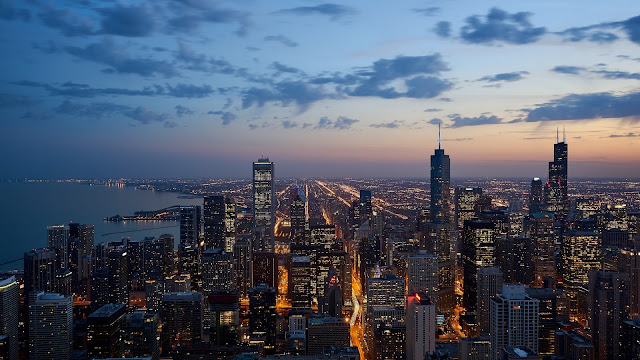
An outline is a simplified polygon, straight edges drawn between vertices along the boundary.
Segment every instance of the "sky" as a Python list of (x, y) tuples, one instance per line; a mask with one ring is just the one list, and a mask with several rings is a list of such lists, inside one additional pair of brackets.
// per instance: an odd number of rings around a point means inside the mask
[(441, 145), (451, 157), (452, 177), (546, 177), (557, 133), (569, 144), (569, 177), (640, 177), (640, 8), (636, 0), (598, 1), (517, 0), (499, 1), (454, 0), (392, 1), (383, 0), (326, 2), (309, 0), (256, 1), (159, 0), (147, 1), (68, 0), (64, 1), (0, 0), (0, 178), (19, 177), (44, 178), (200, 178), (250, 178), (252, 162), (265, 155), (275, 162), (277, 177), (428, 177), (430, 155), (438, 145), (438, 123), (441, 127)]

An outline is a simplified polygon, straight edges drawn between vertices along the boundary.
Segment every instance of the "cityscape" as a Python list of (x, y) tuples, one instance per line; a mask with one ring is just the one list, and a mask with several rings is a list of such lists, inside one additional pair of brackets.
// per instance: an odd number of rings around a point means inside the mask
[(637, 359), (640, 353), (640, 181), (574, 180), (568, 178), (569, 156), (567, 141), (556, 139), (546, 179), (451, 179), (451, 159), (440, 144), (430, 159), (429, 179), (303, 179), (277, 180), (277, 162), (263, 157), (252, 163), (252, 180), (65, 180), (93, 186), (132, 187), (151, 192), (175, 192), (203, 203), (137, 212), (132, 215), (105, 216), (104, 222), (177, 223), (178, 232), (136, 239), (136, 233), (124, 234), (121, 241), (96, 242), (94, 224), (52, 224), (46, 228), (48, 246), (25, 251), (22, 270), (5, 271), (0, 283), (1, 315), (0, 357), (7, 359), (98, 359), (125, 358), (164, 359), (493, 359), (566, 359), (570, 360)]

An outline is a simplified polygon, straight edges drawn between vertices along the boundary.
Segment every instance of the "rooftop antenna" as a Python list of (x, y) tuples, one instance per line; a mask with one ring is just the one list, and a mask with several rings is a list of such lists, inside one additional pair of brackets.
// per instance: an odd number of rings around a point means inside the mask
[(559, 129), (557, 126), (557, 135), (556, 138), (558, 144), (559, 142)]
[(441, 149), (441, 121), (439, 121), (438, 124), (439, 128), (438, 129), (438, 149)]
[(566, 134), (565, 125), (563, 125), (563, 143), (566, 143)]

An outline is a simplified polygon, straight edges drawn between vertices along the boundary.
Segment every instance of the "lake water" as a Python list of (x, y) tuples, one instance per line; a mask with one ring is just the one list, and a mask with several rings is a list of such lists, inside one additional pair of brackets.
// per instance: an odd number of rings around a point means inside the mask
[[(147, 236), (157, 236), (167, 233), (175, 235), (177, 244), (179, 236), (179, 226), (177, 221), (165, 222), (105, 222), (103, 218), (115, 215), (130, 215), (139, 210), (155, 210), (174, 205), (202, 205), (203, 199), (180, 199), (180, 194), (137, 189), (133, 187), (122, 187), (95, 185), (80, 183), (57, 182), (13, 183), (0, 182), (0, 225), (3, 230), (0, 236), (0, 264), (23, 257), (24, 253), (30, 249), (47, 246), (47, 225), (67, 224), (71, 221), (83, 224), (95, 224), (95, 243), (119, 240), (123, 237), (129, 237), (134, 241), (143, 239)], [(22, 261), (0, 266), (0, 270), (23, 269)]]

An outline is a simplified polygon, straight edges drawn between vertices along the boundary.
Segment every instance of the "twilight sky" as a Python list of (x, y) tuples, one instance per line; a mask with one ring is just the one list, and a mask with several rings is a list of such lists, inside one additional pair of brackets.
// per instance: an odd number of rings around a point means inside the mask
[(249, 177), (251, 162), (264, 154), (276, 162), (276, 177), (427, 177), (429, 156), (437, 145), (437, 123), (442, 122), (442, 146), (451, 157), (453, 176), (547, 176), (546, 163), (551, 160), (557, 128), (567, 128), (570, 176), (640, 177), (640, 8), (637, 0), (527, 1), (428, 0), (418, 1), (343, 1), (335, 3), (307, 0), (256, 1), (158, 0), (140, 1), (74, 0), (0, 0), (0, 160), (0, 177)]

